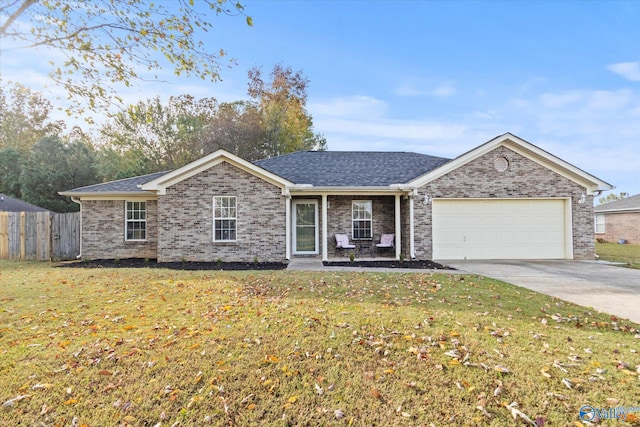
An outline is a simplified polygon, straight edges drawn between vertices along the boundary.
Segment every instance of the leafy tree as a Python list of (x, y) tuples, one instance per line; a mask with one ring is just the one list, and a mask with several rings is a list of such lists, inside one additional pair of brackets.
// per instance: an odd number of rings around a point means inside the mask
[(264, 157), (262, 146), (265, 136), (260, 113), (255, 103), (244, 101), (220, 104), (216, 114), (203, 130), (204, 153), (208, 154), (222, 148), (247, 160), (253, 161)]
[(57, 134), (64, 129), (64, 123), (51, 121), (50, 116), (52, 104), (38, 92), (33, 91), (20, 84), (7, 84), (0, 85), (0, 149), (13, 148), (26, 154), (34, 143), (45, 136)]
[[(106, 144), (105, 149), (101, 150), (101, 160), (115, 162), (115, 155), (119, 154), (126, 165), (125, 170), (141, 174), (176, 168), (203, 156), (202, 128), (214, 118), (217, 102), (212, 98), (205, 98), (198, 100), (188, 94), (176, 97), (171, 97), (165, 106), (158, 97), (133, 105), (126, 111), (115, 114), (112, 119), (101, 131)], [(114, 165), (105, 168), (105, 170), (112, 169)]]
[(21, 168), (23, 161), (23, 156), (18, 150), (12, 147), (8, 147), (0, 150), (0, 192), (19, 199), (21, 196), (20, 180)]
[[(212, 81), (219, 81), (221, 65), (229, 65), (234, 60), (227, 60), (225, 50), (210, 49), (201, 37), (214, 27), (214, 15), (244, 15), (244, 6), (236, 0), (178, 0), (167, 2), (148, 0), (13, 0), (0, 3), (0, 37), (13, 40), (10, 46), (0, 45), (0, 53), (17, 49), (30, 49), (42, 47), (59, 53), (48, 76), (57, 84), (61, 86), (76, 103), (70, 112), (83, 113), (83, 104), (98, 112), (114, 102), (121, 102), (114, 89), (115, 84), (131, 85), (138, 80), (159, 79), (159, 72), (167, 63), (177, 76), (193, 76)], [(247, 24), (252, 25), (251, 17), (245, 15)]]
[(600, 197), (598, 200), (599, 205), (621, 200), (629, 196), (629, 193), (623, 192), (618, 193), (620, 194), (611, 193), (606, 196)]
[(294, 73), (291, 68), (276, 64), (270, 74), (271, 80), (265, 82), (261, 69), (256, 67), (249, 70), (249, 86), (248, 93), (250, 97), (256, 100), (261, 117), (265, 135), (262, 147), (264, 157), (269, 157), (300, 150), (326, 150), (326, 141), (322, 135), (314, 134), (312, 118), (306, 109), (308, 79), (299, 71)]
[(60, 196), (57, 192), (69, 189), (92, 184), (97, 182), (95, 167), (95, 153), (84, 135), (78, 131), (74, 131), (66, 142), (57, 137), (45, 137), (38, 141), (32, 148), (28, 159), (25, 163), (20, 178), (23, 200), (57, 212), (78, 211), (78, 206), (66, 197)]

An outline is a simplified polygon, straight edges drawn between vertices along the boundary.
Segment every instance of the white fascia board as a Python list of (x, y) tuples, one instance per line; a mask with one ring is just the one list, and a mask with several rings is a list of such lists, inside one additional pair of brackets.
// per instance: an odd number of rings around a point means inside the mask
[(224, 150), (220, 149), (206, 156), (154, 180), (142, 185), (142, 190), (155, 191), (159, 195), (166, 195), (166, 188), (206, 170), (223, 162), (227, 162), (236, 167), (262, 179), (275, 185), (282, 188), (293, 184), (287, 180), (243, 159)]
[(296, 185), (288, 188), (290, 195), (320, 195), (324, 194), (329, 195), (389, 195), (406, 194), (409, 190), (394, 188), (389, 186), (373, 187), (319, 187), (304, 185)]
[[(416, 187), (420, 187), (490, 152), (499, 146), (503, 146), (537, 163), (541, 164), (547, 168), (587, 188), (588, 193), (592, 194), (596, 192), (610, 190), (613, 186), (582, 170), (536, 146), (510, 133), (506, 133), (495, 138), (481, 145), (446, 163), (436, 169), (409, 182), (408, 185)], [(529, 153), (532, 153), (547, 161), (543, 164)]]
[(597, 210), (594, 210), (594, 214), (618, 213), (640, 212), (640, 207), (636, 207), (634, 208), (614, 209), (601, 210), (595, 211)]
[(156, 200), (157, 198), (155, 193), (149, 192), (105, 192), (95, 193), (97, 192), (86, 193), (70, 192), (72, 193), (60, 192), (60, 195), (72, 197), (81, 201), (96, 200), (130, 200), (134, 199), (147, 200)]

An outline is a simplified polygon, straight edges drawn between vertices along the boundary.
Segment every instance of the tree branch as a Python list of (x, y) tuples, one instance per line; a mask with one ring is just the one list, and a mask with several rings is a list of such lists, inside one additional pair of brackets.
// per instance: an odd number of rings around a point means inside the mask
[(6, 31), (13, 23), (17, 18), (25, 12), (25, 10), (37, 2), (37, 0), (25, 0), (18, 10), (17, 10), (7, 18), (7, 20), (0, 28), (0, 36), (4, 35)]

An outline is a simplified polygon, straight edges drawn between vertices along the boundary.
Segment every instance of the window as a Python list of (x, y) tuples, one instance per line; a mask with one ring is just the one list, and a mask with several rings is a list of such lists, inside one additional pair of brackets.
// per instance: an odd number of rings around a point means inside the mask
[(146, 216), (147, 210), (145, 201), (135, 201), (137, 202), (127, 201), (126, 204), (126, 221), (125, 240), (146, 240)]
[(237, 217), (236, 200), (236, 196), (217, 196), (213, 198), (214, 214), (214, 241), (236, 241), (236, 221)]
[(353, 239), (372, 239), (372, 201), (352, 201), (352, 231)]
[(595, 217), (595, 233), (605, 233), (605, 215), (601, 214), (596, 214)]

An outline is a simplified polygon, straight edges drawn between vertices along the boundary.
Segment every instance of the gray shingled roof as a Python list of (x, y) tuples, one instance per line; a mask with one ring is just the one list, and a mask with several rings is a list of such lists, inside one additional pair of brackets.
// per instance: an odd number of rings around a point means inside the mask
[(0, 194), (0, 211), (5, 212), (46, 212), (49, 210), (6, 195), (1, 193)]
[(594, 212), (602, 212), (611, 211), (640, 209), (640, 194), (632, 196), (616, 201), (597, 206), (594, 208)]
[(77, 188), (63, 192), (64, 194), (74, 195), (71, 193), (122, 193), (139, 192), (143, 193), (144, 191), (139, 188), (139, 186), (167, 174), (170, 171), (164, 171), (145, 175), (129, 178)]
[(446, 163), (449, 159), (421, 154), (404, 152), (367, 152), (313, 151), (301, 151), (253, 162), (257, 165), (296, 184), (309, 184), (322, 187), (344, 186), (357, 187), (384, 186), (406, 183)]

